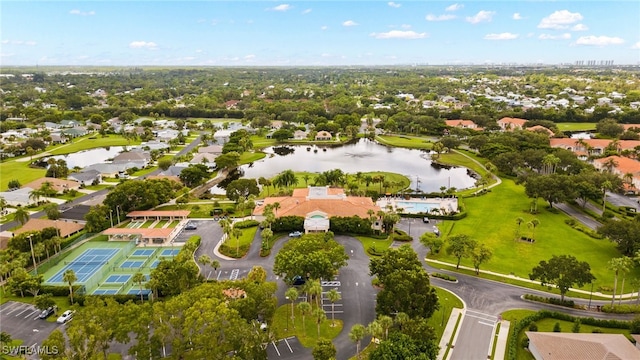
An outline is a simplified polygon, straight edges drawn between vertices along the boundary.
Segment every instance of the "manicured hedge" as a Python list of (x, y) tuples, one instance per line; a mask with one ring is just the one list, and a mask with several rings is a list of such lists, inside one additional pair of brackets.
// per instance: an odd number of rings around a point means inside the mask
[[(53, 296), (69, 296), (70, 294), (69, 290), (69, 286), (61, 286), (45, 285), (41, 285), (40, 290), (40, 294), (50, 294)], [(73, 285), (74, 296), (76, 293), (81, 293), (83, 289), (83, 285)]]
[(532, 301), (540, 302), (545, 303), (573, 308), (575, 307), (575, 305), (574, 301), (570, 300), (562, 300), (557, 298), (549, 297), (545, 297), (529, 294), (525, 294), (524, 299)]
[(237, 222), (233, 224), (234, 227), (239, 229), (243, 229), (252, 227), (260, 225), (258, 224), (260, 223), (256, 220), (245, 220), (243, 221)]
[(434, 277), (439, 278), (444, 280), (453, 282), (457, 281), (457, 278), (454, 276), (446, 274), (438, 273), (437, 272), (429, 274)]
[(277, 218), (271, 226), (271, 228), (274, 233), (278, 232), (301, 231), (304, 229), (304, 217), (296, 216), (282, 216), (284, 217)]
[(610, 305), (606, 305), (602, 306), (601, 310), (604, 312), (609, 313), (623, 314), (640, 313), (640, 305), (630, 304), (623, 304), (621, 305), (614, 305), (613, 307)]

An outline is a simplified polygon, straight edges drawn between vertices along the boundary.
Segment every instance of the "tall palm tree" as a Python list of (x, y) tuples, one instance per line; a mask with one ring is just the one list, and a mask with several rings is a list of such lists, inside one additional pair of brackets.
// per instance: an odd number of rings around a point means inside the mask
[(379, 316), (377, 321), (379, 322), (382, 328), (384, 335), (384, 336), (383, 340), (387, 340), (388, 338), (389, 329), (393, 326), (393, 320), (390, 316), (384, 315), (380, 315), (382, 316)]
[(634, 259), (625, 256), (623, 261), (623, 267), (621, 268), (622, 280), (619, 301), (618, 305), (621, 305), (622, 296), (624, 292), (624, 288), (627, 272), (632, 269), (634, 265), (633, 260)]
[(525, 220), (521, 217), (518, 217), (516, 220), (517, 227), (516, 234), (516, 239), (518, 239), (520, 235), (520, 228), (522, 224), (523, 224)]
[(141, 302), (143, 302), (143, 282), (147, 281), (146, 280), (146, 277), (140, 272), (138, 272), (132, 276), (132, 282), (136, 283), (139, 285), (140, 295)]
[(326, 318), (326, 314), (322, 308), (319, 307), (313, 310), (313, 315), (316, 321), (318, 339), (320, 336), (320, 326), (322, 323)]
[(619, 258), (614, 258), (609, 261), (607, 265), (607, 269), (614, 271), (614, 285), (613, 294), (611, 302), (611, 306), (613, 307), (617, 291), (618, 277), (619, 273), (627, 270), (628, 262), (624, 259), (627, 257), (621, 257)]
[(311, 176), (309, 174), (305, 173), (302, 177), (305, 182), (305, 187), (308, 187), (308, 181), (310, 180)]
[(214, 270), (214, 277), (216, 273), (218, 268), (220, 267), (220, 262), (217, 260), (211, 260), (210, 265)]
[(535, 229), (540, 225), (540, 221), (536, 219), (532, 219), (528, 224), (528, 225), (532, 230), (532, 235), (531, 237), (534, 241), (535, 239)]
[(277, 215), (277, 210), (281, 208), (281, 204), (278, 202), (274, 202), (273, 204), (273, 208), (275, 212), (274, 215), (278, 216)]
[(14, 214), (14, 219), (20, 223), (22, 225), (29, 221), (30, 217), (29, 213), (22, 207), (18, 207)]
[(29, 199), (34, 201), (36, 204), (36, 205), (40, 203), (41, 198), (43, 195), (40, 189), (33, 189), (29, 194)]
[(309, 281), (307, 282), (308, 286), (307, 291), (308, 292), (310, 296), (315, 297), (317, 307), (320, 307), (320, 300), (322, 293), (322, 287), (319, 280), (312, 280), (314, 281)]
[(327, 299), (331, 302), (332, 312), (332, 325), (330, 326), (334, 327), (335, 325), (335, 308), (334, 310), (335, 303), (341, 299), (341, 296), (339, 292), (334, 288), (327, 292)]
[(306, 315), (310, 314), (310, 313), (312, 309), (311, 305), (308, 302), (304, 301), (299, 303), (298, 303), (297, 307), (300, 312), (302, 317), (303, 327), (303, 332), (306, 338), (306, 328), (305, 319)]
[(291, 316), (293, 327), (294, 329), (295, 327), (294, 303), (297, 299), (299, 295), (299, 294), (296, 288), (290, 287), (285, 293), (286, 298), (291, 302)]
[(356, 343), (356, 354), (359, 360), (360, 358), (360, 344), (366, 333), (366, 330), (364, 326), (360, 324), (355, 324), (351, 329), (349, 333), (349, 336), (350, 340)]
[(603, 214), (606, 209), (606, 193), (607, 191), (612, 189), (613, 188), (613, 184), (608, 180), (607, 180), (602, 183), (603, 197), (603, 206), (602, 208)]
[(231, 234), (236, 240), (236, 257), (239, 257), (239, 240), (243, 233), (242, 230), (241, 230), (237, 228), (233, 228)]
[(75, 283), (78, 279), (73, 269), (67, 269), (63, 274), (63, 281), (69, 284), (69, 288), (70, 298), (72, 304), (74, 303), (73, 296), (73, 283)]

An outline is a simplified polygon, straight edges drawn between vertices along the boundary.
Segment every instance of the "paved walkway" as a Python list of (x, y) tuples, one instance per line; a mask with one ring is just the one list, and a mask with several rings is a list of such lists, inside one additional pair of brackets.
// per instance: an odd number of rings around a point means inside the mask
[(493, 358), (496, 359), (501, 359), (499, 360), (505, 359), (507, 347), (507, 339), (509, 334), (510, 326), (510, 322), (505, 320), (501, 320), (500, 325), (499, 334), (498, 332), (496, 341), (497, 341), (495, 353)]
[[(444, 331), (439, 344), (440, 350), (437, 359), (439, 360), (443, 360), (445, 354), (450, 341), (455, 344), (455, 340), (451, 341), (459, 317), (462, 319), (464, 316), (465, 309), (453, 308)], [(447, 357), (450, 358), (452, 351), (450, 351)]]

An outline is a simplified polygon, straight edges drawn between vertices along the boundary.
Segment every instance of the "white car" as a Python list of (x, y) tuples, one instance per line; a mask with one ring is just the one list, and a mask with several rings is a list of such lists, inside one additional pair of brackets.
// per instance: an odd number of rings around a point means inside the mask
[(75, 311), (70, 310), (66, 310), (57, 320), (56, 319), (57, 323), (63, 324), (67, 322), (72, 319), (74, 312)]

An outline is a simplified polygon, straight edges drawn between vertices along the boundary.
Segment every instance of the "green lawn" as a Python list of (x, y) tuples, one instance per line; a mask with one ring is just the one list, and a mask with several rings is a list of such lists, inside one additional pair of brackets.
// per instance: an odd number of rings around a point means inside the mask
[(141, 140), (128, 140), (119, 135), (111, 134), (107, 135), (107, 138), (97, 134), (91, 134), (89, 135), (75, 139), (71, 142), (66, 143), (51, 149), (52, 150), (46, 150), (52, 155), (59, 155), (73, 153), (84, 150), (109, 146), (132, 146), (140, 144)]
[(139, 170), (132, 174), (133, 177), (139, 177), (144, 176), (158, 169), (158, 167), (156, 166), (152, 166), (147, 168)]
[(244, 164), (248, 164), (254, 162), (263, 158), (266, 157), (266, 154), (262, 152), (246, 152), (242, 154), (241, 154), (239, 163), (240, 165)]
[(274, 139), (266, 139), (265, 137), (256, 135), (252, 135), (250, 138), (253, 144), (254, 148), (259, 149), (277, 145), (279, 143)]
[(28, 165), (30, 161), (23, 162), (15, 160), (11, 160), (0, 163), (0, 181), (0, 190), (3, 191), (7, 190), (9, 181), (15, 179), (19, 181), (22, 186), (30, 182), (38, 179), (44, 177), (46, 173), (46, 169), (30, 168)]
[(99, 185), (94, 185), (86, 186), (85, 189), (90, 190), (97, 191), (110, 188), (114, 186), (113, 185), (105, 184), (97, 184)]
[[(291, 336), (297, 336), (301, 344), (306, 347), (311, 348), (315, 346), (318, 338), (318, 334), (317, 325), (311, 314), (305, 315), (304, 327), (303, 325), (302, 316), (297, 307), (298, 302), (294, 302), (294, 320), (291, 319), (291, 303), (277, 307), (272, 323), (272, 330), (275, 334), (277, 339), (287, 338)], [(335, 338), (342, 330), (342, 320), (336, 319), (334, 328), (331, 326), (332, 322), (329, 314), (326, 319), (320, 325), (320, 338), (331, 339)], [(311, 307), (316, 308), (315, 303)]]
[(141, 228), (148, 228), (156, 221), (154, 220), (147, 220), (149, 221), (146, 221), (142, 224)]
[(155, 227), (156, 228), (161, 228), (166, 224), (168, 223), (168, 220), (162, 220), (156, 224)]
[(235, 258), (241, 258), (245, 256), (248, 251), (258, 229), (259, 227), (256, 226), (245, 229), (241, 229), (243, 235), (238, 238), (230, 237), (220, 246), (219, 251), (224, 255)]
[(453, 308), (463, 309), (463, 305), (462, 301), (452, 293), (442, 288), (434, 287), (437, 293), (439, 300), (439, 308), (428, 321), (429, 325), (434, 329), (437, 341), (439, 341), (443, 334)]
[(424, 139), (414, 137), (398, 136), (380, 135), (376, 136), (376, 140), (382, 144), (387, 145), (406, 148), (417, 149), (426, 149), (430, 150), (433, 144), (429, 141)]
[(373, 256), (367, 250), (371, 248), (375, 249), (375, 251), (380, 252), (389, 248), (389, 247), (393, 241), (391, 238), (383, 239), (385, 240), (373, 238), (365, 236), (355, 236), (355, 238), (359, 240), (362, 244), (365, 252), (369, 257)]
[(586, 131), (595, 130), (596, 128), (596, 123), (579, 123), (569, 122), (567, 123), (556, 123), (557, 126), (560, 131)]
[[(493, 258), (480, 268), (527, 278), (532, 268), (542, 260), (547, 260), (553, 255), (561, 255), (570, 254), (576, 256), (579, 260), (588, 262), (596, 279), (594, 283), (596, 289), (600, 286), (613, 287), (613, 274), (607, 270), (607, 263), (611, 258), (621, 256), (613, 244), (606, 240), (593, 239), (583, 233), (573, 229), (564, 223), (568, 216), (560, 212), (550, 212), (546, 207), (546, 203), (540, 200), (538, 206), (540, 213), (534, 216), (528, 212), (530, 201), (524, 194), (524, 188), (510, 180), (505, 180), (490, 193), (478, 197), (463, 199), (468, 216), (453, 223), (445, 221), (440, 230), (446, 238), (448, 233), (455, 234), (468, 234), (479, 242), (484, 243), (493, 250)], [(535, 218), (541, 223), (535, 230), (535, 243), (515, 241), (515, 233), (517, 229), (516, 220), (519, 216), (526, 221), (521, 225), (520, 235), (532, 237), (532, 230), (525, 225)], [(441, 250), (440, 254), (432, 255), (434, 259), (455, 263), (456, 259)], [(640, 270), (636, 268), (627, 278), (638, 277)], [(471, 260), (463, 259), (461, 265), (472, 266)], [(582, 288), (588, 290), (588, 285)]]

